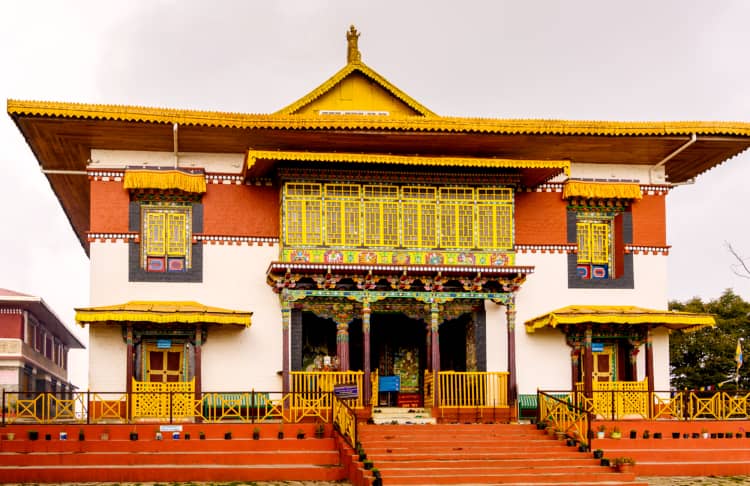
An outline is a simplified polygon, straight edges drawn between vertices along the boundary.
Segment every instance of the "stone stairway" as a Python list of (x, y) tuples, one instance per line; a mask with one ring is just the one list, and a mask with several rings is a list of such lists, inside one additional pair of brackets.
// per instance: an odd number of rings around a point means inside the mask
[(635, 482), (635, 473), (619, 473), (600, 465), (600, 461), (593, 458), (591, 453), (583, 453), (547, 435), (532, 425), (508, 424), (456, 425), (369, 425), (359, 428), (359, 438), (368, 458), (381, 473), (383, 484), (392, 485), (481, 484), (505, 484), (526, 485), (541, 484), (620, 485), (647, 484)]
[[(28, 441), (26, 427), (12, 426), (0, 429), (0, 483), (119, 482), (149, 482), (284, 481), (333, 481), (345, 479), (348, 471), (341, 465), (340, 453), (330, 425), (326, 425), (325, 438), (315, 438), (313, 425), (287, 426), (284, 439), (277, 439), (278, 425), (260, 425), (261, 440), (252, 440), (252, 431), (255, 426), (243, 424), (187, 425), (184, 431), (191, 430), (191, 439), (174, 440), (164, 435), (164, 440), (156, 440), (152, 427), (142, 427), (137, 441), (128, 440), (131, 427), (115, 425), (107, 428), (110, 435), (109, 440), (100, 440), (101, 426), (84, 426), (85, 440), (80, 442), (77, 437), (78, 427), (67, 427), (76, 434), (67, 440), (59, 440), (59, 430), (65, 426), (34, 426), (40, 433), (42, 440)], [(7, 430), (15, 430), (16, 438), (7, 441)], [(305, 430), (305, 439), (296, 439), (298, 429)], [(232, 440), (224, 440), (224, 432), (232, 430)], [(199, 440), (199, 431), (205, 431), (206, 440)], [(48, 433), (51, 437), (50, 441), (42, 438)]]
[(385, 407), (378, 407), (373, 410), (372, 418), (372, 422), (379, 425), (386, 424), (435, 424), (436, 420), (431, 415), (429, 410), (422, 408)]

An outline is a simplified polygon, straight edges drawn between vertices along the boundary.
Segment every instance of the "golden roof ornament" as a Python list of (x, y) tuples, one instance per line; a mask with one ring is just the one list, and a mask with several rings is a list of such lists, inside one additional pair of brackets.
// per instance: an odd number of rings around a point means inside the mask
[(347, 63), (357, 62), (361, 62), (361, 54), (358, 48), (358, 39), (360, 34), (352, 24), (347, 34), (347, 41), (348, 45), (347, 50)]

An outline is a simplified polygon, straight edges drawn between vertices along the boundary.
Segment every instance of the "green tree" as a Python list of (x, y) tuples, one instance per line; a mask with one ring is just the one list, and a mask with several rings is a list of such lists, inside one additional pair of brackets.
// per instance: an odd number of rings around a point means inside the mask
[[(698, 389), (702, 387), (714, 386), (734, 376), (736, 367), (735, 354), (738, 338), (750, 338), (750, 304), (734, 293), (728, 288), (719, 298), (705, 303), (697, 297), (683, 303), (674, 301), (669, 304), (670, 310), (714, 314), (716, 321), (716, 328), (707, 328), (693, 332), (675, 332), (670, 337), (670, 370), (672, 387), (678, 389)], [(739, 371), (739, 389), (750, 389), (750, 375), (747, 362)], [(732, 380), (721, 388), (733, 390), (736, 384)], [(750, 339), (744, 342), (750, 344)]]

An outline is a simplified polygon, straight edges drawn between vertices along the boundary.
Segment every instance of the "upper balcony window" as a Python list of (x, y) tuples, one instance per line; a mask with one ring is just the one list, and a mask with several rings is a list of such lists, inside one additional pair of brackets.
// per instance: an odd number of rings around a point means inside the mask
[(142, 214), (142, 242), (141, 247), (143, 268), (148, 272), (183, 272), (191, 267), (191, 222), (192, 218), (190, 205), (167, 204), (163, 205), (143, 204), (141, 208)]
[(391, 248), (511, 250), (513, 246), (513, 190), (506, 187), (477, 188), (473, 187), (399, 185), (387, 184), (324, 184), (305, 182), (291, 182), (284, 185), (283, 196), (283, 241), (286, 246), (307, 246)]

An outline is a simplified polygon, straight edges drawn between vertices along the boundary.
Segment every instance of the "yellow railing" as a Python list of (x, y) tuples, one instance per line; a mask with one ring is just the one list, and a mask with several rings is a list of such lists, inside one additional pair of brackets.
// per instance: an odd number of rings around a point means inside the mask
[(429, 370), (425, 370), (424, 379), (424, 395), (423, 402), (425, 408), (432, 408), (434, 405), (434, 372)]
[(577, 383), (576, 388), (578, 395), (577, 399), (579, 403), (584, 404), (586, 409), (598, 416), (614, 419), (637, 416), (647, 418), (651, 415), (649, 404), (648, 384), (646, 379), (642, 381), (631, 381), (597, 382), (592, 383), (593, 389), (593, 394), (591, 398), (585, 398), (583, 394), (583, 383)]
[(360, 409), (364, 408), (363, 391), (363, 371), (347, 371), (345, 372), (291, 372), (292, 387), (291, 389), (297, 400), (316, 400), (323, 392), (323, 400), (320, 405), (325, 408), (331, 408), (330, 393), (334, 391), (334, 385), (345, 384), (355, 384), (359, 390), (358, 397), (349, 401), (349, 406), (356, 409)]
[(539, 416), (543, 422), (569, 437), (574, 438), (579, 441), (584, 445), (588, 444), (588, 431), (589, 429), (588, 416), (584, 409), (575, 406), (567, 400), (554, 397), (545, 393), (538, 393)]
[(144, 382), (133, 380), (132, 385), (133, 395), (131, 413), (133, 418), (172, 418), (194, 417), (194, 393), (195, 389), (194, 380), (183, 382)]
[(347, 404), (335, 397), (333, 397), (333, 420), (335, 426), (347, 441), (351, 447), (355, 447), (357, 442), (357, 435), (356, 414)]
[(440, 371), (438, 375), (438, 380), (435, 392), (437, 406), (457, 408), (487, 408), (508, 407), (507, 393), (508, 372), (466, 372)]
[(377, 369), (370, 373), (371, 379), (371, 389), (370, 406), (375, 407), (379, 406), (379, 396), (378, 398), (379, 390), (379, 373)]

